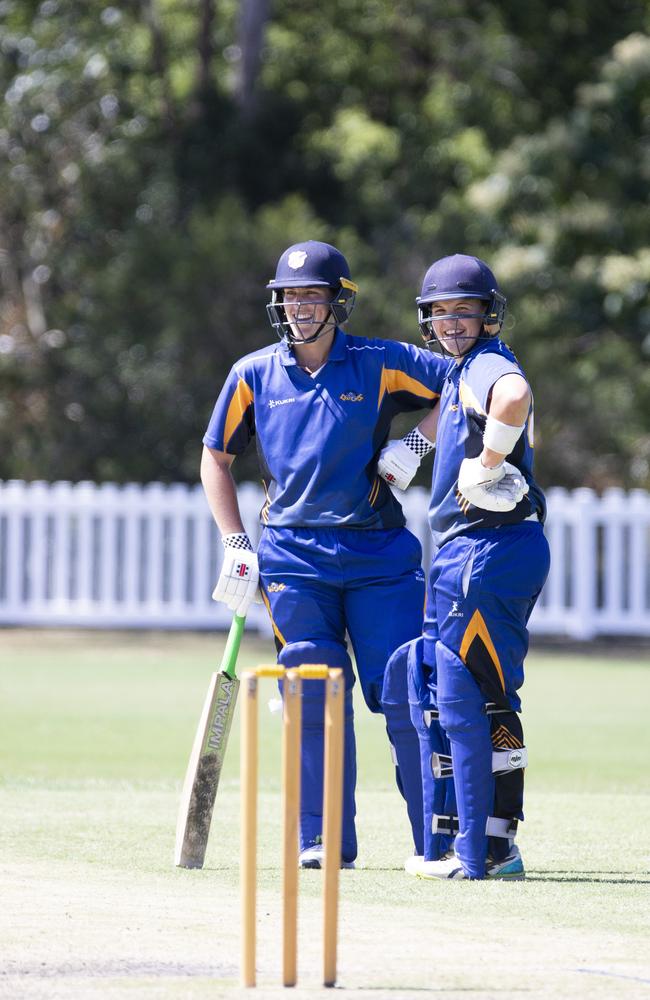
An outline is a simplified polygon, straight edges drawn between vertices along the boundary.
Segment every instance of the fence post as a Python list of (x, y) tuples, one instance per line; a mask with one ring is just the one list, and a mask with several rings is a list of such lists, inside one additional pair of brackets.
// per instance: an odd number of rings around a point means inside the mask
[(569, 633), (574, 639), (591, 640), (596, 634), (596, 542), (594, 515), (597, 509), (598, 502), (593, 490), (586, 488), (579, 488), (573, 492), (573, 499), (575, 518), (574, 522), (573, 555), (574, 605), (575, 614)]
[(26, 555), (27, 593), (25, 601), (27, 608), (32, 609), (44, 606), (47, 598), (48, 569), (48, 547), (47, 526), (48, 512), (51, 508), (51, 494), (49, 484), (43, 481), (34, 481), (24, 486), (24, 504), (29, 509), (31, 526), (29, 551)]
[(188, 488), (185, 484), (177, 483), (169, 486), (166, 492), (166, 503), (169, 518), (171, 534), (169, 541), (169, 568), (170, 574), (169, 589), (170, 603), (173, 613), (183, 615), (186, 587), (186, 573), (188, 553), (186, 529)]
[(18, 480), (12, 480), (4, 484), (2, 500), (6, 519), (6, 537), (4, 571), (6, 602), (8, 613), (20, 617), (22, 611), (23, 599), (24, 539), (24, 522), (26, 485)]
[(630, 492), (629, 499), (630, 546), (629, 586), (630, 600), (630, 623), (635, 629), (635, 633), (648, 635), (650, 630), (650, 495), (641, 489), (635, 489)]
[(78, 526), (76, 556), (76, 596), (80, 609), (88, 618), (92, 618), (94, 606), (94, 585), (96, 570), (94, 527), (94, 519), (101, 513), (97, 508), (97, 486), (91, 481), (81, 481), (74, 486), (74, 504), (78, 519)]
[(603, 606), (600, 613), (601, 626), (609, 630), (617, 631), (627, 613), (624, 607), (624, 587), (623, 532), (626, 501), (624, 491), (619, 488), (609, 488), (604, 493), (599, 502), (598, 518), (603, 534), (602, 563), (597, 568), (602, 580)]

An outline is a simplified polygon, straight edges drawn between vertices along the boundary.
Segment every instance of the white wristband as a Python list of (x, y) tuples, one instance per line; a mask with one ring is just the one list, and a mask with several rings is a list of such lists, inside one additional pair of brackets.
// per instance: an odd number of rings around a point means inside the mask
[(483, 443), (484, 447), (499, 454), (508, 455), (512, 452), (524, 429), (525, 425), (519, 427), (515, 427), (503, 423), (488, 414), (483, 439)]

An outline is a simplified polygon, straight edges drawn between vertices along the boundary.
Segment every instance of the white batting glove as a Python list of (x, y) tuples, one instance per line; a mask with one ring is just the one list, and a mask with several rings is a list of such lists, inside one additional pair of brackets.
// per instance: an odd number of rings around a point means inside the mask
[(381, 451), (378, 463), (378, 474), (391, 485), (401, 490), (405, 490), (411, 482), (420, 465), (422, 457), (434, 449), (434, 445), (415, 427), (403, 439), (390, 441), (385, 448)]
[(476, 507), (484, 510), (502, 512), (513, 510), (530, 488), (522, 473), (512, 463), (504, 462), (494, 468), (483, 467), (480, 456), (472, 459), (464, 459), (460, 467), (458, 481), (458, 489), (463, 498)]
[(213, 600), (225, 603), (228, 608), (240, 617), (245, 617), (251, 604), (255, 600), (260, 601), (258, 586), (259, 577), (258, 558), (246, 533), (234, 533), (223, 536), (224, 554), (220, 575), (212, 596)]
[(389, 441), (380, 454), (377, 471), (379, 475), (391, 485), (401, 490), (405, 490), (411, 482), (420, 464), (420, 458), (401, 440)]

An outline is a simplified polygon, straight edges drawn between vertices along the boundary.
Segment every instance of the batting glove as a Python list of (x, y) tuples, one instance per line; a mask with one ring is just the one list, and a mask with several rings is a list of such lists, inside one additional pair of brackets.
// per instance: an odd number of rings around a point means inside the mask
[(494, 468), (483, 467), (480, 456), (472, 459), (464, 459), (460, 467), (458, 481), (458, 489), (462, 497), (474, 506), (484, 510), (502, 512), (513, 510), (529, 490), (529, 486), (521, 472), (512, 463), (504, 462)]
[(224, 553), (220, 575), (212, 596), (213, 600), (225, 603), (228, 608), (240, 617), (245, 617), (253, 601), (261, 602), (258, 589), (259, 573), (257, 554), (253, 550), (247, 533), (232, 533), (222, 537)]
[(380, 454), (378, 465), (378, 474), (391, 485), (401, 490), (405, 490), (411, 482), (420, 465), (422, 457), (434, 449), (434, 445), (415, 427), (411, 432), (402, 439), (390, 441)]

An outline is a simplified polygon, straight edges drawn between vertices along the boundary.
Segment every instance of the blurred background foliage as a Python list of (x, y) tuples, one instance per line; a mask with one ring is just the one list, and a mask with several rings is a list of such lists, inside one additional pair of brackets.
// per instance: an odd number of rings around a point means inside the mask
[[(265, 317), (266, 284), (284, 247), (305, 238), (327, 239), (345, 251), (361, 289), (350, 331), (419, 342), (414, 301), (427, 265), (438, 256), (463, 250), (490, 260), (511, 305), (505, 338), (521, 358), (535, 388), (539, 475), (544, 485), (650, 486), (650, 143), (650, 10), (640, 0), (328, 0), (136, 0), (110, 5), (94, 0), (0, 0), (0, 281), (0, 478), (196, 481), (202, 434), (221, 383), (234, 359), (274, 339)], [(254, 455), (237, 462), (241, 476), (256, 477)]]

